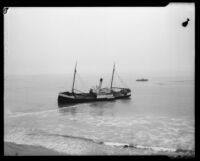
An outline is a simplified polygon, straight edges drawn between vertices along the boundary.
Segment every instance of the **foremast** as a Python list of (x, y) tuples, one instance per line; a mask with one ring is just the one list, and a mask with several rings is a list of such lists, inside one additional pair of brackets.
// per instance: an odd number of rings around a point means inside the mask
[(113, 80), (114, 76), (115, 67), (115, 63), (114, 63), (112, 75), (111, 83), (110, 90), (112, 91)]
[(76, 71), (77, 63), (76, 61), (74, 72), (73, 80), (72, 89), (72, 93), (74, 93), (74, 87), (75, 81)]

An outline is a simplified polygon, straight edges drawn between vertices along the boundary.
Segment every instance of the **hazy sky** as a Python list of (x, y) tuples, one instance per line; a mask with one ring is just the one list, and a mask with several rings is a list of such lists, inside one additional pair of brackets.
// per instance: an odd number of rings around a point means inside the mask
[[(77, 59), (78, 63), (78, 69), (79, 73), (93, 73), (104, 72), (110, 73), (112, 70), (113, 62), (115, 61), (119, 73), (127, 72), (133, 75), (138, 74), (146, 75), (157, 74), (175, 75), (180, 74), (194, 74), (195, 43), (194, 39), (195, 9), (194, 4), (188, 3), (183, 4), (179, 3), (177, 4), (171, 4), (166, 7), (78, 7), (63, 7), (59, 8), (53, 7), (11, 7), (4, 16), (4, 40), (5, 46), (4, 59), (5, 61), (4, 66), (5, 74), (49, 74), (72, 73)], [(188, 26), (183, 28), (181, 24), (188, 18), (190, 19)]]

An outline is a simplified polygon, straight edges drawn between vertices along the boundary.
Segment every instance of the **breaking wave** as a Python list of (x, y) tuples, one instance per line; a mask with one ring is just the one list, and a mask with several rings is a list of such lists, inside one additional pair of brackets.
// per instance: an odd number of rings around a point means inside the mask
[(67, 135), (53, 134), (47, 134), (45, 135), (52, 136), (58, 136), (74, 139), (79, 139), (91, 142), (98, 144), (103, 144), (109, 146), (113, 146), (127, 148), (131, 148), (144, 149), (148, 149), (156, 151), (161, 151), (174, 152), (181, 151), (181, 150), (186, 152), (187, 151), (189, 150), (179, 149), (172, 148), (158, 147), (150, 146), (136, 145), (132, 143), (123, 143), (115, 142), (101, 141), (88, 138), (76, 136)]
[(184, 149), (178, 148), (180, 149), (161, 147), (149, 146), (139, 145), (132, 143), (128, 143), (114, 142), (106, 141), (95, 139), (85, 137), (69, 135), (55, 134), (46, 132), (41, 130), (32, 129), (26, 130), (28, 129), (23, 129), (19, 128), (21, 129), (16, 129), (14, 134), (13, 132), (5, 136), (5, 141), (9, 142), (13, 142), (18, 144), (35, 145), (41, 146), (58, 151), (58, 152), (74, 154), (81, 154), (82, 151), (92, 144), (99, 145), (107, 146), (112, 148), (113, 147), (127, 149), (128, 147), (131, 151), (131, 149), (135, 149), (148, 150), (160, 152), (180, 152), (185, 153), (189, 152), (190, 153), (195, 151), (191, 150)]
[(46, 113), (58, 111), (54, 109), (52, 110), (48, 110), (37, 112), (8, 112), (4, 113), (6, 114), (10, 117), (18, 117), (32, 115), (37, 115)]

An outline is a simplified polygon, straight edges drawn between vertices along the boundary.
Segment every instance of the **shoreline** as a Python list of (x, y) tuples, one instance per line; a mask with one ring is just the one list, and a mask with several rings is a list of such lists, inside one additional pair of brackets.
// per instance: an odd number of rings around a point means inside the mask
[[(21, 144), (17, 144), (12, 142), (4, 142), (4, 156), (69, 156), (74, 155), (66, 152), (66, 153), (59, 152), (42, 146)], [(161, 152), (155, 152), (150, 150), (144, 149), (134, 149), (134, 154), (126, 153), (127, 148), (119, 149), (109, 147), (109, 149), (105, 148), (106, 145), (101, 145), (98, 147), (93, 147), (95, 150), (91, 153), (89, 155), (108, 155), (106, 156), (115, 155), (123, 155), (142, 156), (162, 156), (172, 158), (194, 158), (195, 156), (195, 152), (186, 153), (182, 152), (165, 152), (159, 151)], [(82, 155), (87, 155), (89, 154), (79, 154)], [(120, 149), (120, 153), (119, 152)]]

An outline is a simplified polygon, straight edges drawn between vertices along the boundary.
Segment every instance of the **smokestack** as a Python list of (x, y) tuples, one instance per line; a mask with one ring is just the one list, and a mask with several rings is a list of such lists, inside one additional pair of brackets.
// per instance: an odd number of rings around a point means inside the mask
[(99, 87), (100, 90), (102, 85), (103, 80), (104, 79), (100, 78)]

